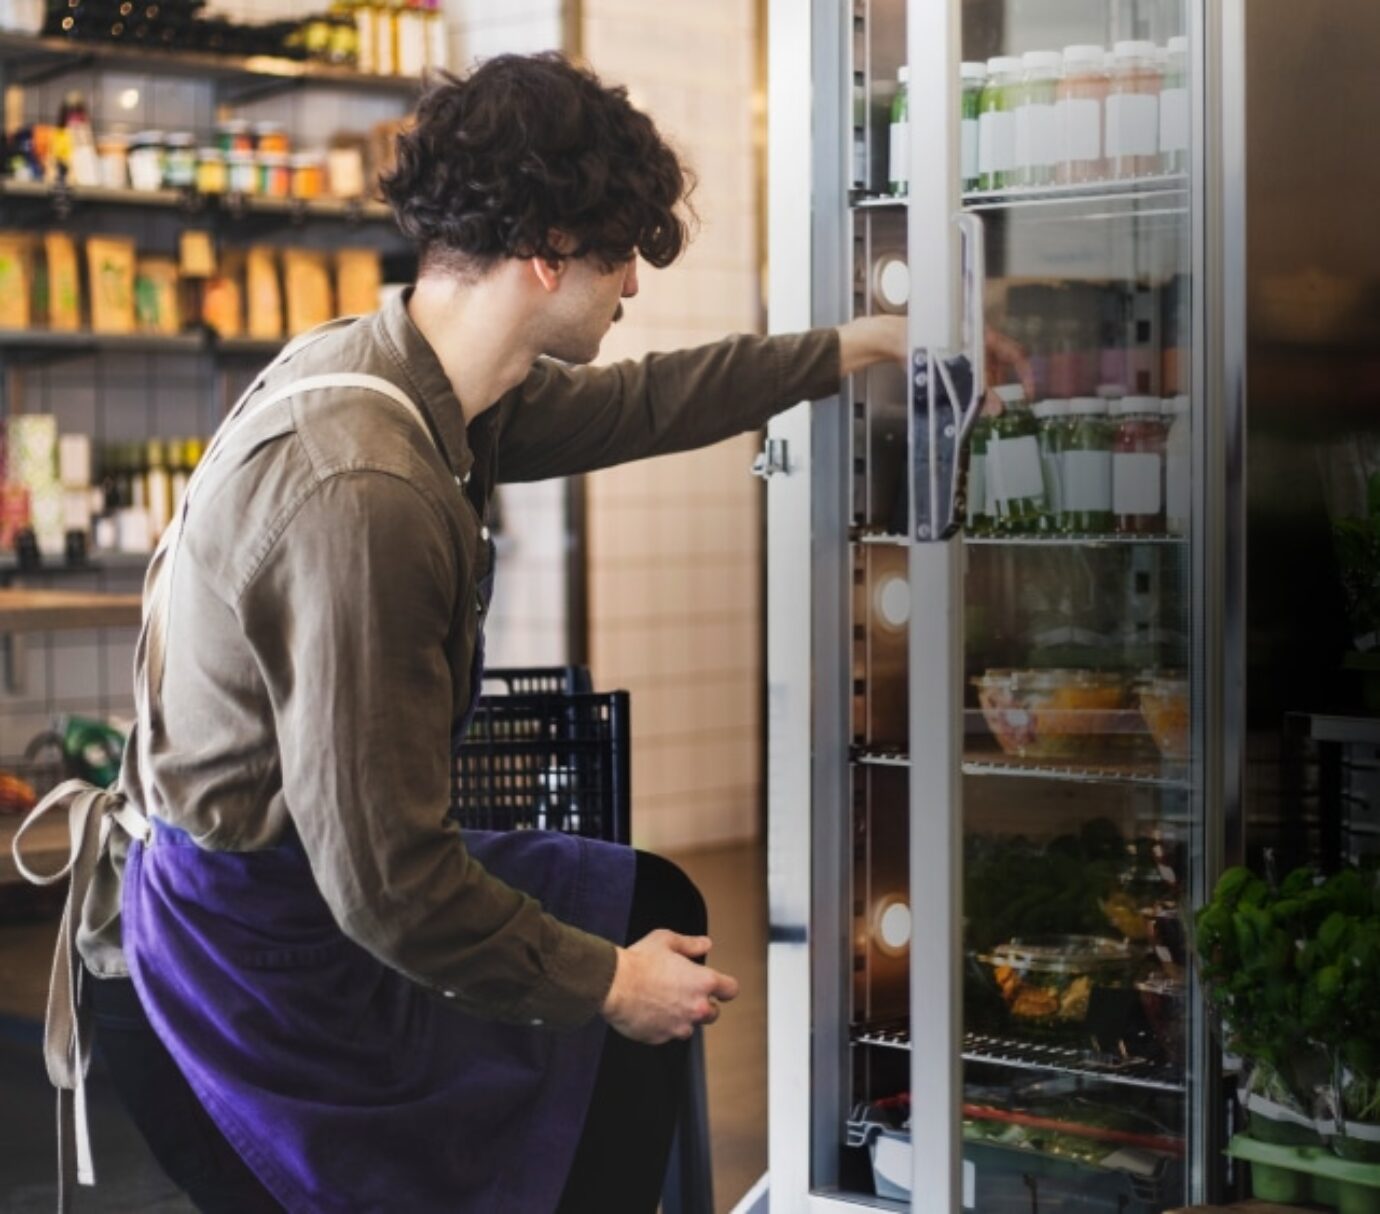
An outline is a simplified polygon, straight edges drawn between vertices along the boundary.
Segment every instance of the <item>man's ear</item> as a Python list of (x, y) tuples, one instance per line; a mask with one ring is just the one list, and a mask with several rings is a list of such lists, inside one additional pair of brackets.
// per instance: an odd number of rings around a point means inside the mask
[(540, 256), (529, 258), (529, 263), (534, 274), (541, 287), (548, 293), (554, 293), (557, 289), (564, 272), (566, 264), (565, 260), (550, 261)]

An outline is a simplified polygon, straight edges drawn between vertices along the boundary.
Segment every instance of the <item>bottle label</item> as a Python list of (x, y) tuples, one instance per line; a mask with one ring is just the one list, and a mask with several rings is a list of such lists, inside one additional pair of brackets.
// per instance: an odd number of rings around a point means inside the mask
[(1060, 116), (1056, 106), (1051, 104), (1030, 106), (1032, 129), (1032, 164), (1040, 167), (1053, 166), (1062, 159), (1060, 131), (1057, 121)]
[(1049, 510), (1057, 514), (1064, 509), (1064, 496), (1062, 482), (1062, 467), (1060, 455), (1046, 446), (1042, 451), (1041, 456), (1044, 490)]
[(969, 453), (967, 492), (967, 521), (970, 526), (977, 516), (987, 513), (987, 496), (986, 457), (985, 453)]
[(1008, 171), (1015, 166), (1015, 122), (1013, 112), (983, 112), (979, 118), (978, 161), (980, 173), (984, 174)]
[(1015, 147), (1014, 151), (1016, 168), (1029, 169), (1035, 162), (1035, 120), (1034, 116), (1035, 106), (1026, 104), (1019, 107), (1015, 112)]
[(1109, 512), (1112, 507), (1112, 459), (1109, 451), (1074, 451), (1065, 451), (1062, 457), (1063, 475), (1064, 510), (1070, 512)]
[(1116, 515), (1137, 516), (1155, 516), (1161, 511), (1161, 484), (1162, 462), (1160, 455), (1139, 453), (1117, 454), (1113, 458), (1113, 510)]
[(909, 123), (892, 123), (890, 127), (889, 168), (889, 181), (894, 184), (906, 184), (909, 179), (908, 163), (909, 153)]
[(1102, 156), (1101, 105), (1097, 100), (1069, 99), (1063, 102), (1065, 153), (1066, 159), (1070, 161), (1100, 160)]
[(1167, 88), (1160, 94), (1159, 151), (1166, 152), (1182, 150), (1188, 148), (1189, 130), (1189, 101), (1187, 88)]
[(979, 124), (976, 119), (964, 119), (961, 124), (961, 176), (964, 181), (970, 181), (978, 176), (979, 170), (978, 166)]
[(1108, 97), (1106, 102), (1107, 126), (1106, 136), (1108, 157), (1155, 155), (1158, 150), (1158, 99), (1155, 95), (1135, 94), (1116, 94)]
[(1034, 435), (1011, 438), (993, 437), (988, 448), (986, 473), (997, 504), (1026, 499), (1044, 499), (1044, 482), (1038, 442)]

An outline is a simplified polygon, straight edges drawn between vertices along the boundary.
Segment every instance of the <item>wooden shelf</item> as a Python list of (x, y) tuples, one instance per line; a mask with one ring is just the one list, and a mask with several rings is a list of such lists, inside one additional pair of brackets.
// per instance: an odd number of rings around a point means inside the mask
[(211, 82), (272, 83), (293, 86), (312, 85), (409, 98), (419, 91), (420, 81), (415, 78), (362, 73), (350, 68), (277, 56), (244, 56), (216, 54), (200, 51), (162, 50), (118, 43), (10, 34), (0, 35), (0, 59), (13, 68), (9, 83), (34, 84), (80, 68), (95, 66), (123, 72), (144, 72)]
[(0, 633), (9, 633), (115, 627), (136, 627), (141, 623), (142, 596), (138, 594), (116, 594), (52, 590), (0, 588)]

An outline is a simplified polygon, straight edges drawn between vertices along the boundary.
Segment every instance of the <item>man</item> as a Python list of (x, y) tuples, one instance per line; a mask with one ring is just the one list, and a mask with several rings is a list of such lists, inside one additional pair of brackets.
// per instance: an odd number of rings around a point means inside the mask
[(275, 359), (226, 422), (192, 485), (185, 513), (151, 567), (136, 675), (140, 712), (114, 809), (135, 809), (134, 842), (119, 831), (86, 899), (81, 945), (104, 1050), (121, 1093), (163, 1165), (205, 1211), (654, 1211), (668, 1153), (688, 1036), (737, 994), (737, 982), (702, 964), (710, 948), (699, 893), (672, 864), (629, 849), (535, 832), (462, 835), (447, 818), (451, 748), (478, 691), (493, 552), (483, 520), (495, 483), (582, 473), (632, 459), (699, 447), (751, 429), (798, 400), (834, 394), (842, 377), (873, 362), (905, 359), (903, 322), (876, 318), (787, 338), (745, 338), (603, 368), (586, 367), (638, 285), (637, 258), (665, 267), (684, 248), (686, 176), (675, 155), (625, 95), (554, 55), (495, 58), (464, 79), (446, 78), (424, 97), (383, 191), (420, 256), (416, 287), (375, 314), (316, 333)]

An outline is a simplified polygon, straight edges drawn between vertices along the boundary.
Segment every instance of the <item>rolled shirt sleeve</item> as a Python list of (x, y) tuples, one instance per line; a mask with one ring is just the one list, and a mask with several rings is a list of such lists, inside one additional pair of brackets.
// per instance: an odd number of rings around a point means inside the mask
[(657, 354), (600, 367), (568, 366), (547, 358), (539, 361), (523, 384), (501, 402), (498, 472), (499, 481), (529, 481), (592, 471), (631, 460), (699, 448), (760, 427), (775, 414), (801, 401), (836, 394), (841, 379), (838, 331), (826, 328), (786, 336), (737, 336), (689, 350)]
[(241, 592), (236, 608), (269, 690), (280, 751), (284, 799), (322, 894), (344, 932), (388, 965), (444, 994), (463, 1010), (484, 1018), (575, 1026), (599, 1012), (612, 981), (617, 958), (613, 944), (555, 920), (533, 899), (498, 880), (469, 856), (449, 810), (452, 679), (447, 657), (457, 583), (456, 561), (465, 558), (441, 509), (423, 490), (398, 475), (368, 469), (336, 473), (318, 484), (293, 515)]

